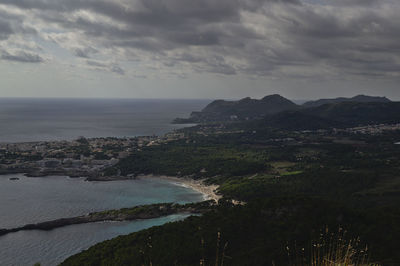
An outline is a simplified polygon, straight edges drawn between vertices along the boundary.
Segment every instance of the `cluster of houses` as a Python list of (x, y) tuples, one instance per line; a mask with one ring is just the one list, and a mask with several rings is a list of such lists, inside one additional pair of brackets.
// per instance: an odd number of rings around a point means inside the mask
[(113, 137), (101, 138), (87, 138), (81, 137), (76, 140), (70, 141), (50, 141), (15, 143), (0, 143), (0, 173), (26, 172), (31, 175), (35, 176), (39, 176), (55, 174), (74, 176), (87, 175), (92, 176), (97, 174), (101, 175), (101, 171), (117, 164), (119, 160), (128, 156), (134, 151), (139, 151), (145, 146), (160, 145), (175, 140), (185, 138), (184, 133), (172, 132), (161, 137), (155, 136), (149, 136), (126, 138), (117, 138)]
[(399, 123), (397, 124), (384, 124), (370, 125), (357, 127), (342, 129), (336, 129), (336, 132), (343, 132), (355, 134), (377, 135), (381, 134), (386, 131), (393, 131), (400, 130), (400, 125)]

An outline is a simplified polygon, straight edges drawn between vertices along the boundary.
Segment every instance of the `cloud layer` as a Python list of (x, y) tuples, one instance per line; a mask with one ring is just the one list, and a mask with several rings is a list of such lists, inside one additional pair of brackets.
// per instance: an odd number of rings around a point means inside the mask
[(350, 78), (354, 77), (398, 79), (400, 70), (400, 3), (396, 0), (211, 0), (7, 0), (1, 0), (0, 5), (0, 60), (22, 63), (34, 63), (45, 64), (60, 57), (60, 50), (65, 51), (77, 67), (125, 75), (160, 73), (183, 76), (193, 73), (212, 73), (225, 76), (244, 75), (251, 77), (284, 78)]

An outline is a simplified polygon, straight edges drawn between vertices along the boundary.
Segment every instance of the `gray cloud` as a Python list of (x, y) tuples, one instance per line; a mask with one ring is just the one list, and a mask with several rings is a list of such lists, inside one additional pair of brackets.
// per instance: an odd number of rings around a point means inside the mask
[[(21, 18), (15, 19), (19, 23), (10, 23), (6, 20), (0, 20), (0, 40), (8, 39), (11, 35), (50, 34), (41, 32), (43, 25), (28, 25), (28, 18), (33, 17), (48, 27), (54, 27), (58, 35), (65, 33), (66, 37), (61, 41), (56, 42), (61, 46), (67, 46), (77, 57), (89, 59), (86, 64), (97, 69), (124, 75), (125, 71), (117, 65), (106, 64), (96, 58), (112, 57), (111, 61), (135, 60), (139, 57), (145, 62), (160, 62), (164, 68), (176, 68), (184, 71), (207, 72), (228, 75), (240, 74), (262, 76), (283, 77), (316, 76), (322, 72), (335, 75), (371, 77), (384, 76), (396, 77), (400, 68), (400, 19), (397, 14), (400, 10), (400, 2), (390, 0), (335, 0), (329, 1), (307, 0), (192, 0), (189, 5), (187, 0), (137, 0), (133, 1), (89, 0), (2, 0), (0, 5), (17, 8), (26, 13), (25, 24)], [(73, 32), (73, 37), (67, 34)]]
[(334, 5), (347, 6), (363, 6), (374, 5), (378, 5), (383, 1), (381, 0), (334, 0), (330, 3)]
[(86, 64), (92, 67), (97, 70), (110, 72), (115, 73), (121, 75), (125, 75), (125, 70), (118, 65), (119, 64), (113, 63), (102, 62), (91, 60), (86, 60)]
[(98, 53), (98, 50), (92, 47), (86, 47), (84, 48), (74, 48), (73, 51), (74, 55), (78, 57), (85, 58), (90, 58), (90, 55)]
[(13, 32), (11, 27), (9, 23), (5, 21), (1, 20), (0, 21), (0, 40), (8, 39), (8, 38)]
[(102, 68), (106, 68), (107, 66), (108, 65), (101, 62), (91, 60), (87, 60), (86, 63), (90, 66), (98, 67)]
[(110, 69), (111, 71), (118, 74), (123, 75), (125, 74), (125, 72), (120, 66), (116, 65), (112, 65)]
[(12, 54), (9, 53), (5, 51), (2, 52), (1, 59), (3, 60), (19, 62), (24, 63), (39, 63), (44, 62), (44, 59), (40, 56), (36, 54), (29, 53), (24, 51), (20, 51), (16, 53)]
[(29, 26), (25, 25), (23, 25), (23, 16), (9, 13), (2, 10), (0, 10), (0, 40), (6, 40), (11, 36), (15, 34), (29, 35), (33, 35), (37, 33), (35, 29)]

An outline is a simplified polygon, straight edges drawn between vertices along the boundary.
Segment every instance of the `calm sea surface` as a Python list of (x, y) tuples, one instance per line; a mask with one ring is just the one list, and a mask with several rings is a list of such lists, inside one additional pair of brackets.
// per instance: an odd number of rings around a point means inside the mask
[[(82, 136), (89, 137), (161, 135), (181, 126), (169, 124), (175, 117), (186, 117), (194, 110), (200, 110), (210, 101), (202, 100), (151, 100), (51, 99), (0, 99), (0, 142), (16, 142), (50, 140), (69, 140)], [(9, 228), (58, 218), (82, 215), (89, 212), (135, 206), (135, 205), (165, 202), (175, 202), (182, 203), (199, 201), (203, 199), (202, 195), (192, 190), (167, 181), (158, 179), (106, 182), (85, 182), (83, 178), (73, 179), (65, 177), (28, 178), (21, 175), (0, 176), (0, 228)], [(68, 257), (99, 242), (156, 225), (185, 218), (185, 215), (173, 215), (163, 218), (130, 222), (108, 222), (69, 226), (49, 231), (23, 231), (6, 235), (0, 237), (0, 265), (32, 265), (36, 262), (41, 262), (43, 266), (56, 265)], [(19, 177), (19, 180), (11, 181), (10, 177)]]
[[(10, 228), (27, 224), (65, 217), (73, 217), (95, 211), (128, 207), (145, 204), (164, 202), (174, 202), (181, 203), (194, 202), (203, 200), (203, 196), (197, 192), (162, 179), (153, 178), (128, 181), (102, 182), (87, 182), (82, 178), (53, 177), (35, 178), (25, 177), (21, 174), (0, 176), (0, 228)], [(50, 231), (23, 231), (0, 236), (0, 265), (32, 265), (38, 261), (45, 265), (55, 265), (70, 256), (97, 243), (117, 236), (122, 234), (126, 234), (156, 225), (160, 225), (166, 222), (182, 219), (186, 215), (174, 215), (163, 218), (130, 222), (108, 222), (68, 226)], [(20, 180), (10, 180), (11, 177), (18, 177)]]
[(65, 140), (75, 139), (80, 136), (91, 137), (106, 137), (113, 136), (117, 137), (147, 135), (162, 135), (174, 129), (183, 127), (180, 125), (174, 125), (170, 122), (177, 117), (188, 117), (192, 111), (200, 110), (208, 104), (210, 100), (149, 100), (127, 99), (34, 99), (0, 98), (0, 142), (16, 142), (46, 140)]

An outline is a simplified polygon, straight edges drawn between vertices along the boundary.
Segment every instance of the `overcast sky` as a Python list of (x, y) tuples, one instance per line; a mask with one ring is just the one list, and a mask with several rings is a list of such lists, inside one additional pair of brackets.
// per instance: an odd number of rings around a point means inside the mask
[(276, 92), (291, 99), (310, 99), (339, 96), (352, 96), (358, 94), (383, 95), (400, 101), (400, 0), (0, 0), (0, 97), (107, 97), (126, 98), (238, 98), (248, 96), (258, 98)]

